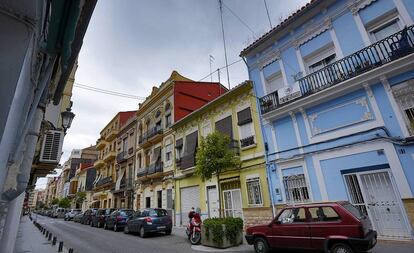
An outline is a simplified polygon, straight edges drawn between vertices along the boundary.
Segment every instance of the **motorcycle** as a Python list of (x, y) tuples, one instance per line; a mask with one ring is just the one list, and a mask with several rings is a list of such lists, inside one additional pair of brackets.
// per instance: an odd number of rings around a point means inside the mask
[(195, 214), (192, 218), (190, 222), (190, 223), (187, 224), (186, 232), (187, 236), (193, 246), (194, 245), (199, 244), (201, 241), (201, 229), (202, 221), (199, 215), (197, 214)]

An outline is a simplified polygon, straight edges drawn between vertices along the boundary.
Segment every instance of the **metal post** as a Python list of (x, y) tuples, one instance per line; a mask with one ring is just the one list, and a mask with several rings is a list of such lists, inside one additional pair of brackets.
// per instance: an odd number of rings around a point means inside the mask
[(48, 240), (49, 241), (51, 241), (52, 237), (52, 233), (49, 233)]
[(63, 250), (63, 241), (59, 241), (58, 252), (62, 252)]
[(56, 245), (57, 239), (57, 237), (55, 236), (53, 236), (52, 243), (53, 246)]
[(68, 251), (68, 253), (73, 253), (74, 251), (73, 247), (72, 249), (71, 247)]

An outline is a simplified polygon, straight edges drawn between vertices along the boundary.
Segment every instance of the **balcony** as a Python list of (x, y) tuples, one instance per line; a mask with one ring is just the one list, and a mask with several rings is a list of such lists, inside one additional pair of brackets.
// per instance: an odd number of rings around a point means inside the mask
[(128, 156), (132, 156), (134, 152), (134, 148), (132, 147), (131, 146), (128, 150)]
[(106, 146), (107, 142), (101, 138), (99, 139), (98, 140), (96, 145), (96, 149), (98, 150), (101, 150)]
[(251, 146), (255, 144), (254, 136), (251, 136), (240, 140), (240, 144), (241, 148), (245, 148)]
[(262, 114), (275, 110), (292, 102), (317, 93), (322, 90), (326, 89), (357, 76), (370, 71), (388, 63), (413, 53), (414, 51), (414, 24), (388, 37), (343, 58), (329, 65), (298, 80), (297, 81), (300, 91), (295, 96), (279, 98), (277, 90), (259, 99)]
[(101, 179), (95, 184), (95, 188), (107, 186), (112, 184), (113, 183), (112, 178), (111, 176), (107, 177)]
[(118, 130), (116, 129), (110, 129), (105, 137), (105, 140), (109, 142), (113, 140), (117, 135), (118, 134)]
[(123, 152), (118, 153), (116, 157), (116, 160), (118, 164), (123, 162), (127, 160), (126, 152), (125, 151), (121, 151)]
[(134, 188), (134, 183), (132, 178), (125, 179), (125, 178), (121, 181), (120, 188), (122, 190), (129, 190)]
[(161, 126), (157, 126), (157, 127), (152, 128), (145, 133), (144, 133), (142, 137), (139, 138), (139, 144), (144, 148), (152, 145), (153, 144), (162, 140), (163, 135), (163, 129)]
[(195, 153), (190, 153), (192, 154), (184, 154), (179, 160), (179, 166), (178, 164), (176, 165), (180, 167), (180, 169), (187, 169), (195, 166)]
[(103, 166), (104, 166), (105, 163), (104, 160), (103, 160), (100, 158), (94, 162), (94, 166), (95, 168), (99, 168)]
[(114, 159), (115, 159), (116, 155), (116, 152), (114, 151), (111, 151), (107, 152), (105, 155), (104, 153), (103, 160), (106, 162), (110, 161)]
[[(148, 169), (148, 177), (152, 177), (153, 178), (159, 176), (157, 175), (162, 175), (163, 169), (163, 162), (157, 162), (152, 164), (151, 164)], [(162, 174), (159, 174), (160, 173)]]
[(137, 170), (137, 177), (140, 178), (146, 177), (146, 176), (148, 173), (148, 168), (150, 167), (146, 166), (148, 167), (140, 168)]

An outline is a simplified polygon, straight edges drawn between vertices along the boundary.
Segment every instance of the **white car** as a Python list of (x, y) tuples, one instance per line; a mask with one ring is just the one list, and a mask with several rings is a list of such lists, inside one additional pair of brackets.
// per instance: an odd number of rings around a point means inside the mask
[(67, 219), (68, 221), (73, 220), (74, 216), (80, 213), (82, 211), (79, 209), (71, 209), (70, 211), (65, 214), (64, 218), (65, 222)]

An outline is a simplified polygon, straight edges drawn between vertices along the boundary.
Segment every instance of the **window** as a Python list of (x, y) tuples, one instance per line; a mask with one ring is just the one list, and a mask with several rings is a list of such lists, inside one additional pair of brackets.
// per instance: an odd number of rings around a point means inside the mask
[(398, 18), (391, 21), (371, 29), (369, 31), (370, 34), (373, 39), (373, 41), (379, 41), (399, 31), (400, 29), (399, 20)]
[(306, 213), (304, 208), (293, 208), (291, 209), (285, 209), (279, 216), (277, 220), (279, 222), (282, 224), (287, 224), (299, 222), (306, 222)]
[(165, 208), (170, 209), (174, 208), (173, 207), (173, 202), (172, 189), (167, 189), (167, 207)]
[(141, 168), (142, 164), (142, 160), (141, 162), (142, 158), (141, 154), (138, 154), (137, 157), (137, 168)]
[(158, 208), (162, 208), (162, 191), (160, 190), (158, 191), (157, 192), (157, 206)]
[(398, 105), (400, 109), (410, 135), (414, 135), (414, 96), (412, 95), (414, 91), (414, 80), (412, 79), (410, 80), (393, 86), (392, 89), (393, 94)]
[(297, 174), (299, 175), (284, 176), (283, 178), (283, 182), (285, 189), (286, 198), (286, 202), (306, 202), (310, 200), (309, 195), (309, 194), (305, 179), (304, 174)]
[(182, 138), (177, 140), (176, 141), (176, 146), (175, 144), (176, 152), (176, 158), (179, 159), (182, 157), (183, 144), (183, 140)]
[(274, 92), (284, 87), (284, 83), (283, 76), (281, 71), (276, 72), (278, 73), (273, 74), (267, 78), (266, 79), (266, 88), (267, 94), (273, 93)]
[(336, 54), (331, 54), (333, 55), (330, 55), (317, 62), (316, 62), (309, 66), (309, 72), (312, 73), (317, 71), (334, 62), (336, 58)]
[[(334, 62), (336, 59), (335, 47), (334, 47), (333, 43), (330, 43), (312, 53), (304, 58), (304, 62), (309, 74), (317, 71)], [(329, 76), (328, 74), (327, 72), (327, 76)]]
[(167, 114), (165, 117), (165, 126), (167, 129), (170, 125), (171, 126), (172, 121), (171, 118), (171, 114)]
[(155, 129), (156, 127), (156, 130), (162, 129), (162, 123), (160, 119), (157, 123), (156, 121)]
[(335, 210), (331, 207), (326, 206), (324, 207), (313, 207), (308, 209), (310, 213), (312, 221), (314, 222), (327, 221), (336, 221), (340, 220), (340, 217)]
[(247, 187), (248, 201), (249, 205), (255, 206), (259, 205), (263, 205), (262, 195), (261, 191), (260, 180), (257, 176), (256, 178), (247, 179), (246, 182)]
[(172, 157), (172, 144), (167, 144), (165, 148), (165, 159), (167, 162), (171, 161)]
[(146, 197), (145, 200), (145, 206), (146, 208), (150, 208), (151, 206), (151, 197)]
[(127, 152), (128, 146), (128, 140), (129, 139), (125, 138), (123, 140), (123, 150), (121, 151), (126, 152)]
[(251, 108), (249, 107), (237, 113), (238, 122), (240, 143), (242, 148), (245, 147), (253, 145), (256, 142), (254, 141), (253, 126), (251, 112)]

